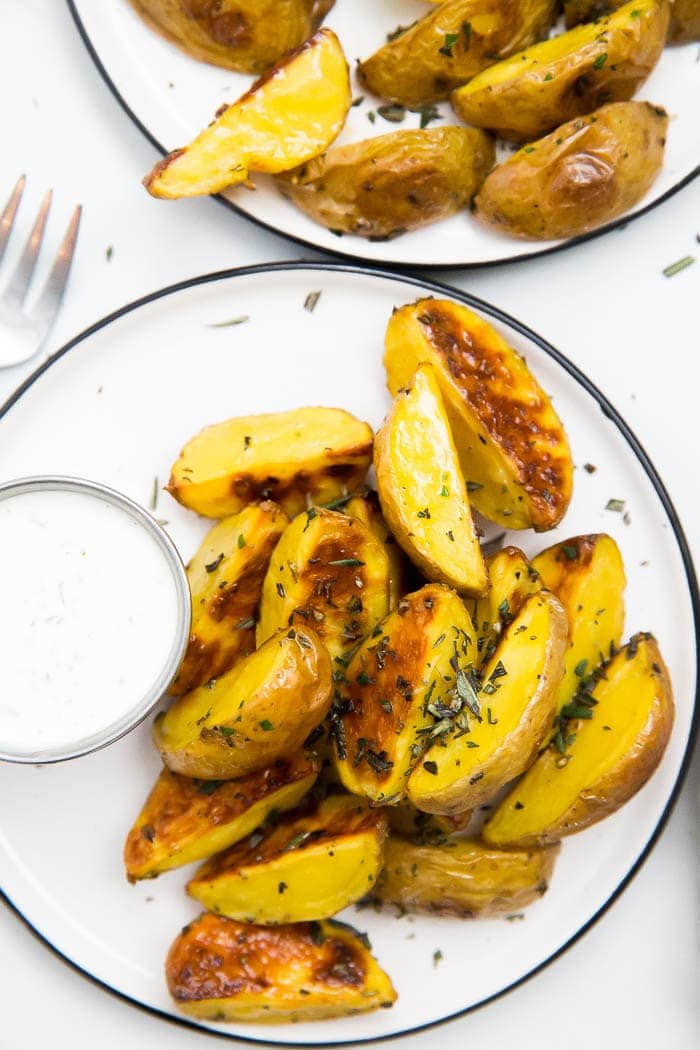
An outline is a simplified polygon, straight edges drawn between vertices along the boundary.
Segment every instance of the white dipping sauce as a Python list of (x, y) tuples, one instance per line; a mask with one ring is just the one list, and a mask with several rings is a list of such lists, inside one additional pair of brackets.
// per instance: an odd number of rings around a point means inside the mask
[(176, 641), (178, 618), (178, 597), (174, 574), (157, 539), (125, 510), (87, 492), (47, 490), (8, 495), (0, 501), (0, 753), (24, 758), (63, 751), (69, 752), (98, 734), (106, 736), (140, 705), (166, 667)]

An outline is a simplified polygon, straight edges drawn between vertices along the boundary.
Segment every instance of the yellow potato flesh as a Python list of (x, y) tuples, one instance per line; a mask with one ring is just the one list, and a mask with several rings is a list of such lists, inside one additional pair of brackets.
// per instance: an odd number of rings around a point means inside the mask
[(472, 519), (466, 487), (436, 376), (432, 366), (426, 364), (418, 368), (408, 388), (398, 393), (393, 406), (375, 441), (374, 460), (379, 496), (384, 516), (394, 535), (407, 554), (429, 580), (446, 583), (465, 595), (481, 595), (487, 590), (488, 582), (483, 557)]
[(472, 819), (472, 810), (467, 810), (454, 816), (424, 813), (420, 811), (406, 799), (395, 805), (385, 807), (384, 811), (388, 820), (392, 835), (402, 836), (414, 842), (425, 843), (443, 842), (449, 836), (466, 829)]
[(379, 810), (370, 810), (366, 802), (349, 796), (330, 796), (307, 814), (285, 816), (261, 841), (243, 842), (205, 864), (188, 883), (188, 893), (210, 910), (246, 922), (273, 924), (328, 918), (362, 897), (373, 888), (382, 864), (386, 819)]
[(527, 598), (541, 590), (543, 585), (538, 573), (518, 548), (509, 546), (503, 548), (488, 558), (486, 563), (490, 587), (486, 595), (468, 604), (476, 635), (477, 665), (480, 669), (493, 654), (505, 627), (519, 612)]
[(278, 503), (291, 518), (311, 503), (328, 503), (353, 490), (363, 481), (371, 462), (373, 433), (368, 425), (341, 409), (312, 407), (278, 413), (236, 418), (204, 428), (186, 444), (172, 469), (168, 490), (179, 502), (204, 516), (218, 518), (239, 512), (245, 505), (257, 499), (271, 499)]
[(581, 830), (616, 810), (642, 787), (658, 765), (668, 741), (673, 723), (674, 707), (670, 680), (656, 643), (651, 636), (637, 636), (629, 646), (622, 649), (604, 669), (605, 677), (598, 680), (591, 694), (597, 703), (592, 709), (592, 718), (567, 722), (567, 730), (575, 739), (569, 740), (565, 756), (553, 745), (544, 750), (533, 766), (499, 806), (484, 829), (484, 840), (496, 846), (545, 844)]
[(234, 104), (229, 106), (184, 149), (174, 151), (156, 165), (145, 181), (146, 188), (154, 196), (172, 199), (214, 193), (247, 180), (250, 171), (274, 173), (285, 171), (314, 158), (325, 150), (341, 130), (351, 102), (348, 66), (339, 41), (330, 29), (321, 29), (299, 48), (287, 55)]
[(379, 508), (377, 494), (371, 490), (362, 494), (354, 496), (344, 506), (344, 512), (361, 521), (384, 547), (389, 566), (389, 609), (394, 608), (407, 589), (405, 583), (406, 565), (402, 550), (398, 545), (382, 516)]
[(433, 745), (417, 764), (408, 781), (408, 797), (416, 807), (427, 812), (449, 813), (475, 807), (488, 801), (506, 784), (530, 766), (550, 730), (555, 714), (555, 695), (562, 671), (566, 634), (565, 616), (557, 599), (546, 591), (530, 597), (504, 634), (502, 642), (484, 669), (478, 699), (481, 714), (469, 717), (469, 733), (460, 736), (456, 733)]

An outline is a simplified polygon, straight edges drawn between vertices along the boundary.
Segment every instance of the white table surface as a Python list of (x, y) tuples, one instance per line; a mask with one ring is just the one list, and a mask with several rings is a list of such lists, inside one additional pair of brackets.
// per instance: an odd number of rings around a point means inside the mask
[[(84, 217), (70, 288), (48, 350), (54, 349), (99, 317), (151, 290), (194, 275), (237, 265), (315, 255), (255, 227), (209, 199), (172, 205), (151, 200), (139, 183), (156, 158), (153, 149), (118, 107), (84, 49), (63, 0), (0, 0), (3, 48), (0, 69), (0, 200), (23, 170), (29, 174), (25, 223), (49, 184), (56, 190), (48, 235), (55, 245), (74, 203), (83, 203)], [(700, 489), (696, 464), (700, 335), (700, 184), (698, 180), (664, 205), (622, 230), (568, 252), (539, 260), (482, 271), (445, 274), (443, 278), (501, 306), (541, 333), (579, 364), (615, 403), (650, 452), (676, 504), (693, 550), (700, 550)], [(700, 1023), (698, 984), (700, 762), (696, 758), (672, 817), (650, 859), (610, 912), (562, 958), (504, 999), (440, 1029), (394, 1042), (408, 1050), (470, 1046), (495, 1050), (517, 1043), (522, 1049), (617, 1048), (688, 1050), (697, 1045)], [(41, 945), (10, 912), (0, 906), (0, 1047), (4, 1050), (30, 1050), (34, 1048), (188, 1050), (215, 1044), (210, 1038), (162, 1022), (117, 1000), (76, 974)], [(26, 376), (28, 366), (0, 372), (0, 402)], [(668, 280), (661, 269), (687, 254), (698, 255), (698, 264)]]

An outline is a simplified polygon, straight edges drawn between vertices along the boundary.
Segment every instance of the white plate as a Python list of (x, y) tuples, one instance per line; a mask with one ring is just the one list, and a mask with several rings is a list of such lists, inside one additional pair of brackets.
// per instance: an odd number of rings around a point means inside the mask
[[(693, 572), (680, 529), (657, 475), (613, 409), (574, 367), (537, 336), (489, 306), (439, 286), (339, 266), (281, 264), (202, 278), (150, 296), (89, 329), (36, 374), (0, 416), (0, 480), (23, 474), (62, 473), (96, 478), (147, 504), (156, 474), (162, 485), (184, 441), (204, 425), (232, 415), (312, 404), (339, 405), (378, 425), (388, 406), (381, 358), (384, 327), (393, 307), (427, 293), (450, 294), (490, 316), (551, 392), (570, 435), (575, 462), (597, 464), (595, 475), (577, 469), (574, 499), (564, 524), (554, 535), (517, 534), (514, 539), (530, 553), (563, 536), (606, 529), (622, 547), (629, 577), (626, 632), (651, 627), (657, 634), (672, 675), (677, 705), (676, 725), (660, 768), (635, 799), (611, 818), (565, 843), (548, 893), (518, 921), (403, 918), (350, 909), (343, 917), (369, 931), (376, 955), (392, 976), (400, 997), (393, 1009), (336, 1021), (281, 1027), (203, 1025), (241, 1038), (318, 1045), (367, 1040), (420, 1028), (479, 1005), (536, 971), (582, 932), (621, 890), (658, 833), (676, 793), (693, 724), (696, 669)], [(199, 908), (184, 895), (185, 870), (133, 887), (126, 884), (121, 859), (122, 842), (159, 767), (145, 725), (106, 751), (63, 765), (44, 768), (0, 766), (0, 884), (16, 909), (51, 946), (103, 985), (152, 1010), (175, 1016), (163, 980), (163, 962), (170, 941)], [(185, 558), (192, 554), (207, 524), (162, 493), (157, 510)], [(604, 508), (610, 497), (626, 499), (631, 524)], [(235, 327), (207, 327), (240, 314), (251, 320)], [(323, 292), (312, 314), (303, 307), (308, 292)], [(439, 949), (444, 957), (435, 968), (432, 954)]]
[[(133, 120), (162, 154), (186, 143), (209, 122), (220, 103), (234, 101), (250, 84), (251, 78), (195, 61), (145, 26), (126, 0), (68, 0), (80, 32), (107, 84)], [(329, 252), (376, 263), (418, 266), (474, 266), (534, 256), (599, 234), (602, 230), (567, 242), (524, 242), (491, 232), (464, 212), (442, 222), (387, 242), (375, 243), (349, 235), (339, 238), (312, 221), (279, 194), (270, 178), (256, 177), (256, 193), (240, 188), (230, 192), (230, 202), (237, 210), (262, 225), (302, 243)], [(700, 172), (700, 64), (696, 62), (697, 44), (666, 49), (653, 73), (638, 96), (666, 107), (671, 117), (664, 167), (652, 188), (635, 210), (606, 226), (611, 230), (672, 194)], [(356, 58), (371, 55), (398, 24), (409, 24), (428, 10), (421, 0), (339, 0), (326, 21), (340, 36), (353, 71)], [(339, 142), (347, 142), (418, 125), (418, 115), (409, 115), (403, 124), (396, 126), (378, 117), (372, 125), (366, 115), (382, 101), (369, 95), (360, 107), (351, 109)], [(439, 104), (447, 124), (456, 120), (447, 102)], [(353, 96), (368, 95), (353, 73)], [(177, 222), (177, 208), (187, 208), (187, 201), (173, 207), (173, 221)]]

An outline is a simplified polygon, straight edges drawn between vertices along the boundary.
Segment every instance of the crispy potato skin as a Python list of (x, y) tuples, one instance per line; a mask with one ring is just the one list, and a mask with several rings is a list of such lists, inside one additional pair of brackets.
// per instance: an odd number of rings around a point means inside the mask
[(669, 21), (669, 4), (664, 0), (633, 0), (596, 23), (576, 27), (559, 36), (549, 39), (486, 69), (452, 94), (452, 105), (462, 119), (478, 127), (487, 128), (513, 141), (530, 141), (554, 129), (564, 122), (591, 112), (606, 103), (627, 100), (633, 95), (654, 68), (663, 48)]
[(263, 581), (271, 555), (288, 521), (282, 509), (270, 501), (248, 505), (238, 514), (222, 521), (211, 529), (186, 569), (192, 597), (192, 627), (187, 651), (169, 692), (173, 695), (181, 695), (219, 676), (231, 668), (239, 657), (247, 655), (255, 649), (255, 628)]
[(210, 910), (243, 921), (264, 924), (276, 924), (328, 918), (362, 897), (373, 888), (382, 866), (387, 823), (383, 810), (370, 809), (366, 801), (346, 795), (332, 795), (320, 802), (311, 801), (284, 817), (263, 837), (240, 842), (202, 866), (188, 884), (188, 892)]
[(204, 428), (187, 443), (173, 466), (167, 489), (178, 502), (204, 516), (218, 518), (239, 512), (247, 504), (259, 499), (273, 499), (291, 518), (305, 509), (308, 501), (321, 504), (333, 501), (361, 484), (371, 463), (373, 436), (370, 426), (339, 408), (308, 407), (280, 413), (240, 417)]
[(158, 162), (143, 181), (148, 192), (155, 197), (172, 199), (217, 193), (227, 188), (247, 181), (250, 171), (273, 173), (289, 170), (316, 157), (331, 144), (341, 130), (351, 103), (349, 71), (339, 40), (330, 29), (321, 29), (295, 50), (288, 53), (234, 103), (220, 108), (213, 121), (186, 147), (177, 149)]
[(384, 547), (389, 566), (389, 609), (393, 609), (407, 590), (407, 566), (403, 553), (384, 520), (380, 508), (377, 493), (369, 489), (354, 496), (344, 506), (345, 513), (361, 521)]
[(436, 375), (431, 364), (422, 364), (416, 371), (408, 388), (398, 392), (393, 405), (375, 440), (374, 461), (379, 496), (384, 516), (395, 537), (409, 557), (429, 580), (445, 583), (464, 595), (477, 596), (484, 594), (488, 588), (486, 569), (472, 518), (466, 486)]
[(674, 0), (671, 15), (671, 23), (669, 29), (668, 39), (670, 43), (677, 44), (700, 40), (700, 0)]
[(568, 745), (568, 755), (563, 757), (553, 745), (542, 752), (534, 765), (501, 803), (483, 830), (484, 839), (490, 844), (527, 847), (547, 844), (584, 829), (614, 812), (634, 795), (653, 774), (663, 755), (674, 722), (674, 704), (670, 679), (656, 642), (651, 635), (638, 635), (605, 666), (605, 677), (598, 681), (592, 693), (597, 702), (592, 718), (567, 723), (577, 738)]
[(229, 779), (247, 775), (300, 748), (310, 733), (325, 717), (331, 702), (331, 666), (328, 654), (318, 637), (307, 627), (277, 634), (219, 679), (176, 700), (170, 708), (155, 719), (153, 730), (154, 742), (166, 766), (175, 772), (206, 780)]
[(392, 1005), (397, 997), (388, 976), (380, 969), (360, 935), (344, 924), (330, 921), (277, 926), (256, 926), (205, 913), (184, 928), (175, 940), (167, 957), (165, 969), (169, 992), (180, 1009), (191, 1016), (209, 1020), (232, 1021), (280, 1022), (325, 1019)]
[(549, 399), (523, 361), (490, 324), (465, 307), (449, 300), (423, 299), (394, 311), (386, 330), (384, 362), (391, 395), (407, 385), (420, 362), (430, 362), (436, 370), (447, 413), (468, 486), (470, 502), (484, 516), (508, 529), (532, 528), (540, 532), (554, 527), (561, 520), (570, 502), (573, 485), (573, 466), (566, 433)]
[(551, 728), (556, 711), (555, 702), (557, 688), (562, 675), (566, 640), (566, 617), (558, 600), (548, 592), (542, 591), (527, 600), (518, 616), (507, 629), (496, 652), (483, 670), (483, 684), (495, 683), (497, 688), (489, 695), (479, 692), (480, 718), (470, 717), (470, 732), (465, 736), (452, 735), (433, 745), (415, 767), (408, 781), (408, 797), (417, 808), (427, 812), (451, 814), (486, 803), (505, 785), (532, 765)]
[(468, 205), (494, 163), (495, 153), (492, 141), (487, 135), (473, 128), (450, 126), (393, 132), (366, 140), (336, 147), (300, 168), (280, 176), (277, 181), (281, 192), (314, 221), (335, 232), (348, 233), (375, 240), (385, 240), (449, 217)]
[(279, 759), (266, 768), (234, 781), (198, 781), (164, 769), (160, 774), (126, 840), (124, 851), (124, 860), (129, 881), (154, 877), (165, 871), (208, 857), (252, 833), (266, 818), (272, 810), (286, 810), (295, 806), (313, 785), (320, 769), (317, 760), (303, 752), (297, 752), (289, 758)]
[(526, 600), (541, 590), (543, 585), (538, 572), (529, 562), (521, 550), (508, 545), (486, 559), (490, 589), (484, 597), (467, 603), (476, 635), (477, 667), (481, 668), (493, 654), (504, 629), (520, 611)]
[(315, 31), (333, 5), (333, 0), (223, 0), (129, 0), (148, 25), (194, 58), (241, 73), (262, 74), (289, 50), (297, 47)]
[(503, 851), (476, 841), (464, 839), (440, 845), (420, 845), (399, 837), (390, 836), (385, 849), (385, 865), (375, 892), (376, 898), (383, 902), (395, 904), (408, 911), (471, 918), (482, 918), (511, 913), (529, 905), (546, 891), (551, 877), (559, 847), (554, 845), (543, 849)]
[(650, 189), (662, 165), (668, 124), (665, 111), (648, 103), (631, 101), (607, 104), (589, 116), (576, 118), (511, 156), (489, 174), (476, 199), (475, 216), (485, 224), (508, 236), (539, 240), (552, 240), (580, 235), (605, 224), (632, 208)]
[[(551, 0), (448, 0), (415, 23), (398, 37), (388, 42), (359, 66), (359, 75), (372, 93), (407, 106), (415, 106), (447, 98), (450, 92), (493, 62), (529, 46), (544, 37), (555, 19), (556, 3)], [(445, 37), (456, 37), (452, 48), (445, 48)]]

